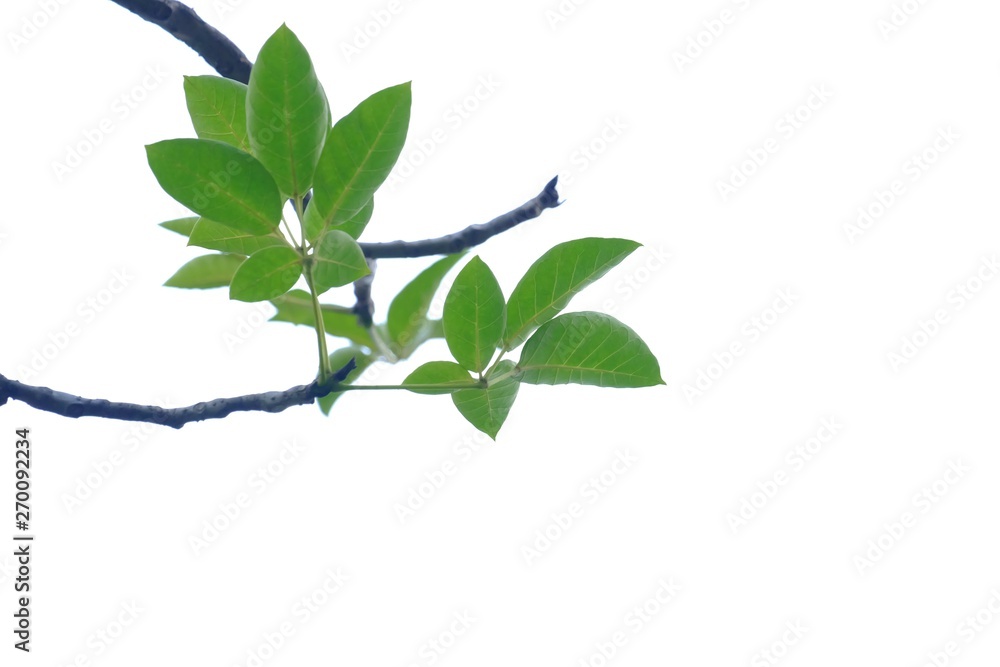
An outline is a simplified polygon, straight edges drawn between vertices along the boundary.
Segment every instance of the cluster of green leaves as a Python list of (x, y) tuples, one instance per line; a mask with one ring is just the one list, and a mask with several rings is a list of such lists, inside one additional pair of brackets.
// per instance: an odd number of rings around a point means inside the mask
[[(319, 296), (334, 287), (347, 285), (370, 272), (357, 240), (372, 216), (374, 194), (388, 176), (404, 144), (409, 120), (411, 95), (409, 82), (373, 94), (333, 126), (328, 101), (306, 49), (286, 26), (281, 26), (263, 45), (247, 85), (214, 76), (185, 77), (184, 87), (188, 109), (198, 138), (166, 140), (147, 146), (148, 163), (163, 190), (199, 216), (162, 223), (167, 228), (188, 235), (189, 244), (216, 251), (188, 262), (167, 281), (168, 286), (191, 288), (229, 287), (230, 298), (250, 302), (301, 297), (302, 291), (291, 291), (302, 278), (307, 286), (311, 310), (320, 312)], [(299, 231), (296, 236), (284, 213), (287, 207), (295, 213)], [(330, 373), (322, 348), (321, 376)]]
[[(185, 263), (165, 285), (197, 289), (228, 287), (230, 298), (243, 301), (270, 301), (278, 311), (272, 319), (316, 329), (322, 380), (354, 358), (357, 367), (337, 391), (318, 401), (325, 414), (367, 367), (381, 358), (394, 363), (409, 358), (420, 345), (433, 338), (444, 338), (455, 360), (429, 362), (414, 370), (399, 387), (422, 394), (449, 394), (460, 413), (477, 428), (495, 438), (513, 405), (520, 384), (585, 384), (608, 387), (644, 387), (663, 383), (656, 358), (634, 331), (610, 316), (592, 312), (560, 314), (575, 294), (610, 270), (639, 246), (631, 240), (589, 237), (557, 245), (534, 262), (506, 300), (493, 272), (478, 256), (465, 263), (447, 295), (442, 319), (429, 318), (430, 305), (445, 276), (464, 256), (464, 252), (443, 257), (419, 274), (392, 299), (385, 322), (364, 328), (350, 307), (321, 303), (319, 297), (331, 288), (352, 283), (370, 272), (358, 240), (372, 216), (375, 192), (388, 176), (404, 146), (412, 99), (408, 82), (370, 96), (332, 127), (329, 104), (304, 47), (285, 25), (264, 43), (247, 85), (214, 76), (185, 77), (184, 92), (197, 138), (165, 140), (146, 147), (149, 164), (162, 189), (197, 215), (161, 223), (166, 228), (188, 237), (188, 244), (214, 251)], [(350, 345), (328, 354), (326, 335), (347, 339)], [(517, 362), (505, 356), (521, 346)], [(288, 221), (294, 215), (299, 234)]]
[[(634, 241), (612, 238), (585, 238), (558, 244), (533, 263), (506, 300), (492, 270), (476, 256), (460, 270), (444, 302), (443, 335), (455, 361), (432, 361), (417, 368), (403, 381), (403, 386), (422, 394), (450, 394), (458, 411), (478, 429), (495, 438), (516, 399), (519, 384), (579, 384), (621, 388), (663, 385), (656, 357), (634, 331), (613, 317), (592, 311), (560, 314), (575, 294), (605, 274), (639, 246)], [(523, 344), (517, 362), (504, 356)], [(431, 267), (431, 271), (450, 257)]]

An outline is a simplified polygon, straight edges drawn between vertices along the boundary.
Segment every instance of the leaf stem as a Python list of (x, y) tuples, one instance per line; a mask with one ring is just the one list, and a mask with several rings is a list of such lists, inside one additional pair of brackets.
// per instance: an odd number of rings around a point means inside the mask
[(300, 247), (304, 253), (307, 249), (307, 236), (305, 228), (304, 216), (303, 199), (301, 198), (294, 198), (293, 202), (296, 214), (300, 224), (300, 229), (302, 237), (302, 241)]
[(380, 334), (376, 326), (373, 325), (367, 328), (367, 331), (372, 340), (377, 352), (386, 358), (389, 363), (395, 363), (398, 361), (398, 357), (393, 353)]
[(522, 371), (519, 367), (516, 366), (509, 371), (496, 376), (497, 377), (487, 377), (487, 385), (490, 386), (495, 385), (509, 378), (516, 378), (521, 375)]
[(326, 341), (326, 335), (323, 317), (322, 308), (315, 290), (312, 273), (312, 264), (309, 257), (304, 257), (304, 273), (310, 292), (317, 336), (319, 355), (319, 382), (324, 382), (332, 373)]
[(420, 384), (398, 385), (343, 385), (334, 390), (337, 391), (378, 390), (438, 390), (451, 389), (458, 390), (467, 389), (484, 388), (484, 385), (476, 381), (465, 384)]
[(284, 225), (285, 230), (293, 247), (299, 245), (288, 223), (284, 216), (282, 216), (281, 220)]

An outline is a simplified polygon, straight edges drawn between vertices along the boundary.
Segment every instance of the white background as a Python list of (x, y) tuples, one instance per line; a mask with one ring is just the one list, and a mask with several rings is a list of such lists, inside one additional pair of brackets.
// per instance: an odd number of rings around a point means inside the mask
[[(996, 193), (999, 5), (983, 0), (907, 4), (890, 32), (891, 1), (586, 2), (556, 22), (557, 2), (405, 1), (358, 55), (342, 50), (388, 2), (220, 1), (193, 4), (253, 58), (266, 37), (285, 21), (309, 47), (337, 118), (375, 90), (412, 79), (415, 103), (405, 159), (422, 163), (400, 186), (380, 192), (366, 241), (429, 237), (487, 220), (532, 197), (558, 172), (566, 204), (477, 249), (508, 293), (532, 260), (557, 242), (589, 235), (640, 240), (645, 246), (570, 305), (611, 312), (640, 333), (660, 360), (667, 386), (640, 390), (524, 386), (496, 444), (476, 435), (446, 399), (399, 392), (348, 394), (328, 420), (310, 405), (277, 414), (243, 414), (174, 431), (94, 419), (69, 420), (12, 403), (0, 408), (4, 498), (12, 497), (14, 427), (32, 428), (34, 463), (33, 653), (12, 650), (12, 557), (2, 556), (4, 664), (79, 665), (769, 665), (847, 665), (995, 664), (1000, 651), (1000, 493), (996, 419), (1000, 289), (989, 263), (1000, 251)], [(158, 188), (146, 164), (143, 144), (192, 133), (184, 108), (181, 75), (211, 72), (184, 44), (109, 2), (65, 2), (41, 20), (42, 3), (18, 0), (3, 5), (3, 215), (0, 219), (0, 372), (16, 379), (38, 351), (51, 355), (29, 381), (88, 396), (174, 405), (309, 382), (315, 372), (314, 338), (307, 328), (261, 323), (257, 306), (228, 301), (224, 290), (188, 292), (160, 286), (195, 251), (155, 224), (186, 213)], [(381, 262), (374, 291), (379, 313), (429, 259)], [(190, 541), (243, 492), (252, 502), (197, 554)], [(396, 508), (443, 468), (454, 471), (417, 511), (403, 522)], [(54, 170), (106, 118), (111, 130), (68, 175)], [(301, 450), (258, 495), (257, 474), (293, 440)], [(403, 367), (385, 368), (372, 381), (395, 383), (418, 363), (448, 354), (439, 340)], [(896, 179), (899, 193), (866, 229), (855, 228), (859, 206), (876, 211)], [(598, 494), (590, 484), (621, 455), (635, 460)], [(736, 169), (754, 173), (724, 200), (718, 188)], [(447, 135), (429, 156), (418, 147), (437, 127)], [(285, 625), (294, 632), (273, 652), (264, 640)], [(321, 586), (338, 568), (348, 581), (328, 596)], [(57, 353), (51, 345), (70, 323), (80, 329)], [(566, 529), (554, 524), (575, 502), (583, 509)], [(680, 588), (668, 603), (655, 600), (663, 580)], [(475, 107), (460, 124), (450, 120), (455, 103)], [(783, 292), (793, 304), (781, 313), (769, 310)], [(301, 597), (325, 601), (305, 618)], [(808, 463), (793, 452), (812, 445)], [(349, 289), (330, 299), (349, 304)]]

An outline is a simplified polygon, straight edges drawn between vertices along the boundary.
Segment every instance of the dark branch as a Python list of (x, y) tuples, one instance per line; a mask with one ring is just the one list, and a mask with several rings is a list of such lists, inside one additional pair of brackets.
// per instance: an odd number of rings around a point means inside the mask
[(371, 273), (354, 282), (354, 290), (356, 302), (353, 310), (358, 319), (360, 325), (367, 330), (373, 323), (375, 306), (371, 296), (372, 283), (374, 279), (376, 268), (376, 259), (366, 259)]
[(251, 67), (251, 63), (243, 52), (232, 42), (220, 32), (205, 22), (189, 7), (173, 0), (111, 0), (117, 4), (146, 20), (159, 26), (179, 40), (188, 45), (222, 76), (244, 83), (248, 83)]
[(341, 389), (339, 385), (357, 365), (353, 359), (322, 384), (317, 380), (307, 385), (300, 385), (281, 392), (268, 392), (213, 400), (179, 408), (169, 408), (108, 401), (104, 399), (88, 399), (44, 387), (27, 385), (0, 375), (0, 406), (10, 399), (21, 401), (37, 409), (73, 418), (91, 416), (130, 421), (146, 422), (163, 425), (178, 429), (190, 422), (222, 418), (234, 412), (245, 411), (279, 412), (293, 406), (312, 403), (315, 399)]
[(360, 243), (366, 258), (412, 258), (432, 255), (451, 254), (480, 244), (494, 236), (508, 230), (525, 221), (536, 218), (546, 209), (556, 207), (560, 205), (556, 188), (558, 177), (554, 177), (546, 185), (541, 193), (521, 206), (486, 223), (469, 226), (461, 231), (438, 238), (407, 242), (399, 241), (376, 243)]

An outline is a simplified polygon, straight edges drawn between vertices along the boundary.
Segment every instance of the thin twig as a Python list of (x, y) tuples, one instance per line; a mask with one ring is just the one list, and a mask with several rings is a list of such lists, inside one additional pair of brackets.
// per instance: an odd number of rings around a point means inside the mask
[(0, 406), (11, 399), (21, 401), (34, 408), (72, 418), (90, 416), (129, 421), (146, 422), (163, 425), (178, 429), (190, 422), (223, 418), (234, 412), (251, 411), (280, 412), (292, 406), (310, 404), (316, 399), (341, 389), (340, 385), (356, 366), (353, 358), (323, 383), (317, 380), (309, 384), (296, 386), (287, 390), (216, 399), (181, 408), (168, 408), (85, 398), (44, 387), (27, 385), (0, 375)]
[(367, 258), (414, 258), (432, 255), (451, 254), (480, 244), (494, 236), (508, 230), (521, 223), (539, 216), (545, 209), (558, 207), (560, 203), (556, 189), (558, 177), (553, 177), (540, 194), (513, 210), (497, 217), (487, 223), (472, 225), (458, 232), (437, 238), (415, 241), (399, 241), (376, 243), (359, 243)]

